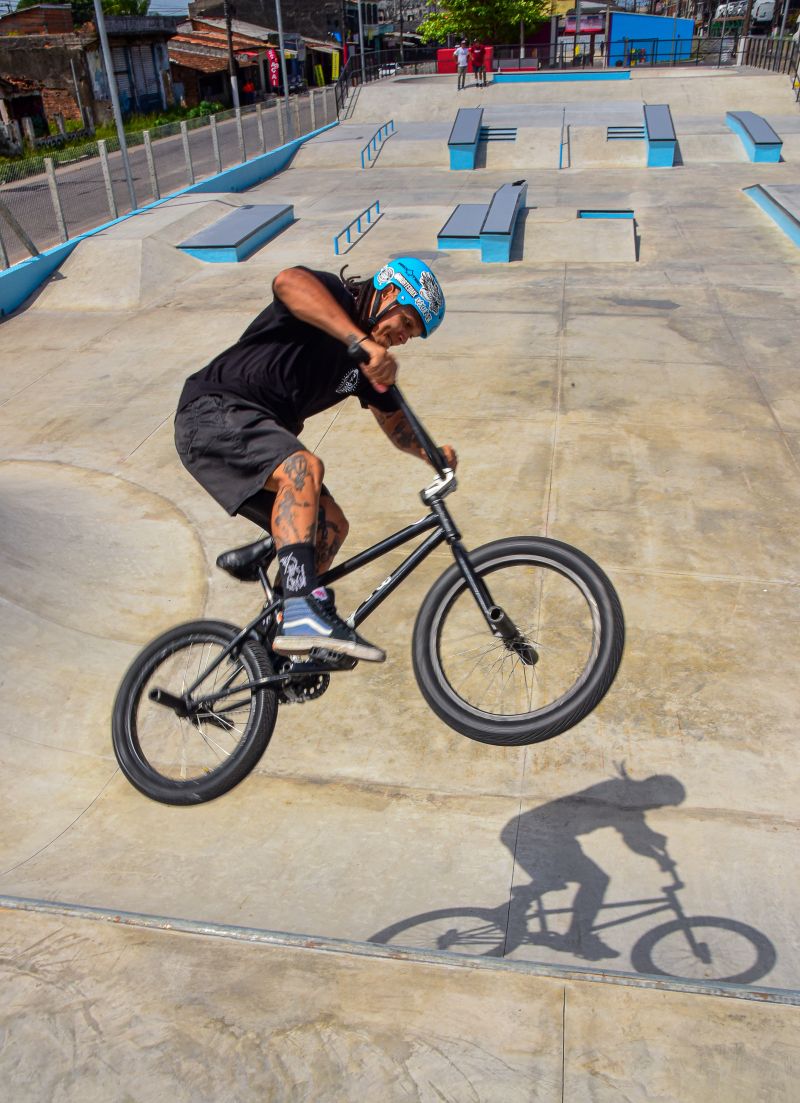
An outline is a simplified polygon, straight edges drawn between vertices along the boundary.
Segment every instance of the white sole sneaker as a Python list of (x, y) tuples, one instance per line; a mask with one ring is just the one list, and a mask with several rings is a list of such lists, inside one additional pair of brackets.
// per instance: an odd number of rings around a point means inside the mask
[(346, 640), (328, 636), (314, 635), (293, 636), (289, 635), (283, 636), (279, 635), (273, 640), (272, 647), (275, 652), (281, 654), (305, 654), (317, 648), (321, 648), (331, 652), (347, 655), (353, 658), (370, 662), (384, 662), (387, 654), (381, 649), (364, 641)]

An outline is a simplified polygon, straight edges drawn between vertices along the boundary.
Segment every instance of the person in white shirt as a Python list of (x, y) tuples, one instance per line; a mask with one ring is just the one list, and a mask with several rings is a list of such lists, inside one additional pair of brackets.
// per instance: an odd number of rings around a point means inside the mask
[(457, 66), (458, 78), (457, 89), (460, 90), (464, 88), (466, 79), (469, 55), (468, 43), (466, 39), (462, 39), (461, 44), (453, 50)]

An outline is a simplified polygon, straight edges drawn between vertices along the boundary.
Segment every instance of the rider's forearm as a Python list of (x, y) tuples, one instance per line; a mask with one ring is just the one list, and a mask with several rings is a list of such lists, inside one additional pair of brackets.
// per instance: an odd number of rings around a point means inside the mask
[(417, 440), (408, 421), (402, 411), (398, 411), (390, 413), (385, 413), (372, 407), (372, 411), (383, 431), (396, 447), (401, 451), (427, 461), (427, 456)]
[(348, 345), (353, 337), (362, 338), (366, 335), (355, 323), (322, 283), (311, 272), (298, 268), (290, 268), (279, 273), (272, 285), (274, 295), (300, 320), (311, 324)]

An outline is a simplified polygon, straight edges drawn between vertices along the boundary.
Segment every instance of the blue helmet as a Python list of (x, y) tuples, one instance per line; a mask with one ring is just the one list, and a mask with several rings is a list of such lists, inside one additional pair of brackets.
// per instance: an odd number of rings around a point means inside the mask
[(400, 257), (390, 260), (374, 277), (373, 284), (379, 292), (391, 284), (398, 288), (397, 302), (414, 308), (420, 316), (424, 326), (423, 338), (427, 338), (441, 323), (445, 314), (445, 299), (439, 283), (431, 269), (424, 262), (412, 257)]

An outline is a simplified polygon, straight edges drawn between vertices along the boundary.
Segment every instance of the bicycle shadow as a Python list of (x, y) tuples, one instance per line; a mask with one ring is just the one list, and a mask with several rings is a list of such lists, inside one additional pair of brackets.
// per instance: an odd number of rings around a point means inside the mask
[[(470, 906), (425, 913), (398, 922), (372, 935), (369, 941), (504, 958), (522, 946), (536, 946), (586, 962), (614, 961), (622, 954), (604, 940), (609, 929), (654, 918), (629, 951), (634, 972), (675, 978), (752, 983), (769, 973), (778, 958), (773, 943), (758, 930), (736, 920), (709, 916), (686, 916), (677, 893), (684, 887), (667, 850), (667, 838), (649, 827), (646, 817), (651, 810), (681, 804), (687, 795), (681, 782), (673, 775), (655, 775), (639, 780), (630, 777), (622, 764), (616, 776), (524, 812), (510, 820), (499, 836), (514, 858), (515, 877), (522, 870), (530, 881), (513, 887), (508, 900), (494, 908)], [(580, 839), (607, 828), (614, 829), (631, 852), (654, 861), (671, 880), (658, 896), (610, 903), (605, 900), (611, 877), (582, 847)], [(547, 906), (545, 897), (566, 890), (575, 891), (569, 906)]]

